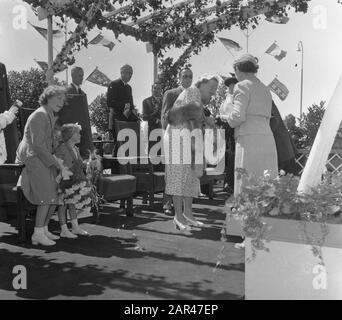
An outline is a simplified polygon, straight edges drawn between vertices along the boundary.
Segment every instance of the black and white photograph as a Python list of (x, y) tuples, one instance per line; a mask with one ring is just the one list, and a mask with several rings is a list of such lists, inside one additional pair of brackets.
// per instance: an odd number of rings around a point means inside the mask
[(0, 0), (0, 300), (110, 300), (119, 307), (114, 313), (118, 319), (217, 318), (230, 312), (230, 300), (342, 300), (342, 2), (338, 0)]

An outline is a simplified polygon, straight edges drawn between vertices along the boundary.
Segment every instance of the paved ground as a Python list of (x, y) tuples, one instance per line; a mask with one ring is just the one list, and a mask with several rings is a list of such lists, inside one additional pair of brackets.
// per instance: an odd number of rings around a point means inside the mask
[[(216, 199), (211, 201), (200, 198), (194, 206), (194, 211), (199, 220), (208, 224), (203, 228), (196, 228), (190, 233), (183, 233), (174, 229), (171, 219), (161, 213), (161, 203), (157, 203), (152, 212), (140, 200), (135, 201), (137, 212), (133, 218), (126, 217), (116, 202), (105, 207), (99, 223), (94, 225), (91, 217), (83, 217), (80, 221), (84, 229), (91, 233), (91, 237), (82, 237), (75, 240), (59, 240), (56, 246), (48, 248), (27, 244), (20, 247), (16, 242), (16, 232), (13, 219), (6, 223), (0, 223), (0, 299), (125, 299), (129, 300), (142, 299), (242, 299), (244, 292), (244, 251), (234, 248), (234, 242), (222, 242), (220, 232), (224, 221), (223, 206), (223, 193)], [(12, 272), (14, 265), (24, 265), (27, 270), (27, 289), (15, 291), (11, 283), (15, 276)], [(58, 222), (52, 221), (50, 228), (54, 231), (59, 231)], [(219, 261), (219, 266), (215, 268)]]

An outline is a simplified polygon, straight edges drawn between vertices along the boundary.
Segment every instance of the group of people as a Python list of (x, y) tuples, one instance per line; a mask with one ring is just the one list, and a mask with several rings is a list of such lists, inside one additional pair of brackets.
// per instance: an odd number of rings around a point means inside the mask
[[(87, 154), (82, 156), (78, 147), (81, 141), (81, 136), (89, 135), (90, 124), (83, 126), (71, 121), (77, 113), (67, 101), (74, 96), (84, 99), (84, 92), (80, 89), (83, 79), (83, 68), (75, 67), (71, 72), (73, 82), (67, 87), (55, 85), (48, 86), (39, 97), (39, 103), (40, 107), (31, 113), (26, 122), (23, 132), (23, 137), (17, 148), (15, 162), (24, 165), (21, 175), (18, 182), (21, 186), (25, 197), (29, 202), (37, 206), (36, 218), (34, 232), (31, 239), (33, 244), (40, 244), (46, 246), (54, 245), (59, 237), (70, 238), (76, 238), (80, 235), (88, 235), (88, 232), (79, 227), (77, 217), (82, 209), (89, 208), (91, 202), (89, 181), (85, 174)], [(8, 110), (0, 114), (0, 162), (15, 161), (7, 156), (7, 144), (4, 138), (4, 129), (14, 121), (21, 104), (17, 102)], [(57, 211), (61, 229), (59, 236), (48, 231), (48, 226), (51, 215)], [(88, 106), (82, 108), (86, 109), (84, 118), (80, 113), (75, 116), (82, 122), (89, 122), (88, 113)], [(66, 214), (68, 210), (72, 227), (71, 232), (67, 225)], [(87, 141), (86, 149), (91, 149), (91, 144)]]
[[(108, 85), (107, 100), (109, 111), (109, 130), (116, 141), (115, 121), (147, 121), (149, 134), (153, 129), (162, 129), (167, 161), (165, 167), (165, 179), (164, 210), (167, 215), (174, 215), (173, 223), (178, 230), (191, 230), (192, 226), (200, 227), (204, 224), (196, 219), (192, 210), (192, 200), (200, 194), (200, 179), (205, 170), (204, 148), (191, 142), (191, 163), (184, 163), (182, 151), (183, 140), (174, 139), (173, 131), (196, 130), (204, 135), (206, 129), (224, 128), (226, 148), (225, 166), (227, 190), (231, 189), (235, 196), (239, 196), (245, 181), (236, 177), (235, 169), (242, 168), (257, 177), (262, 176), (266, 169), (271, 176), (277, 176), (279, 168), (290, 173), (295, 173), (294, 160), (296, 151), (289, 134), (273, 101), (269, 88), (262, 83), (256, 75), (259, 67), (257, 58), (249, 54), (244, 54), (233, 63), (234, 74), (224, 81), (228, 89), (226, 99), (220, 108), (220, 113), (215, 119), (206, 107), (217, 90), (220, 83), (219, 76), (206, 74), (193, 81), (193, 71), (189, 68), (183, 68), (179, 74), (179, 86), (162, 94), (161, 85), (156, 82), (152, 87), (152, 95), (143, 101), (141, 116), (133, 103), (132, 87), (128, 84), (133, 74), (132, 66), (125, 65), (120, 69), (121, 77)], [(84, 173), (85, 158), (76, 147), (85, 131), (76, 123), (61, 123), (60, 118), (68, 121), (66, 97), (84, 95), (80, 87), (83, 80), (83, 70), (76, 66), (72, 71), (73, 82), (68, 88), (52, 85), (45, 89), (39, 99), (40, 107), (31, 114), (26, 123), (22, 140), (17, 150), (16, 162), (25, 165), (20, 180), (25, 197), (33, 204), (37, 205), (37, 212), (35, 228), (32, 238), (32, 244), (53, 245), (59, 237), (48, 231), (48, 224), (52, 213), (57, 210), (61, 227), (61, 237), (74, 238), (88, 233), (79, 227), (77, 220), (78, 211), (73, 203), (67, 200), (74, 186), (70, 181), (87, 184), (87, 179)], [(18, 110), (16, 105), (0, 116), (1, 129), (13, 120)], [(66, 222), (66, 212), (67, 208), (71, 217), (72, 231), (68, 229)], [(76, 172), (82, 172), (75, 181), (72, 177)], [(181, 161), (176, 163), (171, 160), (175, 157)], [(196, 159), (203, 159), (198, 163)], [(4, 157), (3, 150), (0, 156)]]
[[(149, 133), (156, 128), (162, 128), (164, 132), (164, 143), (167, 147), (169, 159), (165, 167), (165, 181), (164, 210), (166, 214), (173, 215), (171, 204), (173, 204), (175, 227), (180, 230), (190, 230), (192, 226), (200, 226), (204, 224), (195, 219), (192, 210), (192, 200), (200, 194), (200, 185), (199, 180), (205, 168), (205, 163), (201, 167), (193, 163), (183, 163), (182, 155), (180, 155), (181, 162), (176, 164), (169, 160), (173, 157), (179, 159), (178, 153), (183, 150), (182, 145), (176, 145), (172, 138), (172, 130), (186, 130), (203, 129), (212, 128), (225, 128), (226, 152), (226, 190), (231, 190), (236, 197), (240, 193), (245, 182), (235, 174), (235, 169), (242, 168), (257, 177), (262, 176), (266, 169), (271, 176), (276, 176), (281, 169), (288, 173), (296, 174), (295, 159), (296, 149), (273, 100), (269, 88), (260, 81), (256, 75), (259, 67), (257, 58), (249, 54), (244, 54), (233, 63), (234, 74), (224, 81), (228, 89), (226, 100), (221, 106), (219, 116), (214, 118), (206, 107), (217, 90), (220, 81), (219, 77), (212, 75), (201, 76), (193, 85), (193, 71), (189, 68), (185, 68), (180, 71), (179, 78), (179, 87), (168, 90), (162, 95), (160, 84), (155, 83), (152, 88), (152, 96), (143, 101), (142, 114), (140, 118), (133, 104), (132, 90), (128, 83), (133, 73), (132, 67), (126, 65), (121, 68), (121, 78), (112, 82), (108, 89), (107, 99), (110, 110), (109, 126), (114, 136), (113, 124), (115, 120), (126, 121), (135, 121), (144, 120), (148, 122)], [(191, 144), (192, 154), (203, 152), (203, 148), (197, 151)]]

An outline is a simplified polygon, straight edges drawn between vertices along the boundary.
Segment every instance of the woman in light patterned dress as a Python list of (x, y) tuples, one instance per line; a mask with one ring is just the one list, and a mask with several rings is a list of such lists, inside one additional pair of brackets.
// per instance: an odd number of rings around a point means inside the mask
[[(200, 135), (203, 135), (202, 130), (204, 122), (213, 124), (204, 117), (203, 103), (208, 103), (212, 95), (216, 92), (218, 84), (218, 77), (206, 75), (201, 77), (194, 86), (184, 90), (177, 99), (169, 114), (170, 123), (167, 128), (164, 137), (165, 155), (169, 156), (166, 160), (166, 193), (172, 195), (175, 211), (174, 225), (178, 229), (187, 231), (191, 230), (191, 225), (196, 226), (202, 226), (203, 223), (195, 219), (192, 210), (192, 204), (193, 198), (199, 196), (200, 185), (199, 178), (203, 172), (203, 161), (204, 156), (203, 151), (203, 144), (194, 144), (187, 140), (178, 139), (182, 131), (189, 130), (196, 130), (195, 134), (197, 141), (202, 141)], [(185, 157), (190, 154), (192, 158)], [(183, 143), (185, 148), (183, 154)]]

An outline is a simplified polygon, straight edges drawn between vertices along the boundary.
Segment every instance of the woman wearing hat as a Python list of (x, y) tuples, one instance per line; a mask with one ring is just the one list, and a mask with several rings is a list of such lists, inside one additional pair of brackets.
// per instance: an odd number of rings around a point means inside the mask
[[(226, 117), (229, 125), (233, 128), (236, 142), (235, 153), (235, 169), (242, 168), (256, 177), (263, 176), (266, 169), (272, 176), (276, 176), (278, 172), (277, 161), (277, 154), (275, 142), (270, 126), (270, 122), (272, 105), (272, 97), (269, 89), (257, 78), (256, 74), (259, 68), (257, 59), (249, 54), (245, 54), (235, 61), (233, 65), (236, 77), (239, 82), (235, 86), (232, 101), (232, 106)], [(237, 179), (237, 175), (235, 172), (234, 197), (238, 196), (244, 183), (243, 179)]]

